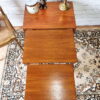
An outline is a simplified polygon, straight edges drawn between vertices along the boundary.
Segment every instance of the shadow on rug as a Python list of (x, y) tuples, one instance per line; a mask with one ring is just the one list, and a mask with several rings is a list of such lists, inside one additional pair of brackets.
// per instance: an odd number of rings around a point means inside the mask
[[(76, 88), (77, 96), (77, 100), (100, 100), (100, 30), (77, 30), (75, 34), (75, 41), (77, 53), (78, 60), (79, 62), (74, 64), (74, 72)], [(14, 43), (9, 44), (7, 52), (6, 60), (5, 62), (1, 85), (2, 85), (1, 98), (0, 100), (24, 100), (25, 91), (26, 77), (27, 66), (23, 64), (22, 63), (22, 52), (17, 45), (16, 42), (12, 42)], [(18, 34), (17, 35), (18, 40), (22, 42), (21, 43), (23, 46), (24, 38), (24, 32), (22, 31), (17, 31)]]

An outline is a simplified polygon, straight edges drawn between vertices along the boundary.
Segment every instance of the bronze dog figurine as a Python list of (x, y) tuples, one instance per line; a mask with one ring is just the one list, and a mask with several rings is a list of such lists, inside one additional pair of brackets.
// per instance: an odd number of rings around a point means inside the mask
[(39, 7), (41, 9), (46, 9), (47, 7), (47, 5), (46, 0), (40, 0)]

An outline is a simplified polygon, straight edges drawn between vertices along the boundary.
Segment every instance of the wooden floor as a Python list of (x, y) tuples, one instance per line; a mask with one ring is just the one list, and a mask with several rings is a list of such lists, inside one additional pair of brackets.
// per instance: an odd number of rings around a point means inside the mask
[[(89, 26), (77, 26), (76, 29), (100, 29), (100, 25), (91, 25)], [(23, 29), (23, 26), (15, 26), (17, 27), (13, 27), (16, 29)]]
[(28, 66), (26, 88), (26, 93), (25, 100), (76, 100), (75, 93), (74, 77), (73, 70), (73, 66), (68, 64), (64, 65), (54, 65), (54, 64), (52, 65), (48, 64), (50, 65), (44, 64), (46, 65), (30, 65)]

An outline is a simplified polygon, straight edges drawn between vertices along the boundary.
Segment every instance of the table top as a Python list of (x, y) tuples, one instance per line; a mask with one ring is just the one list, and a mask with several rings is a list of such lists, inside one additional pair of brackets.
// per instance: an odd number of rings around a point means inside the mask
[(43, 10), (39, 10), (39, 12), (35, 14), (29, 14), (25, 8), (24, 24), (23, 27), (25, 29), (59, 29), (72, 28), (76, 28), (75, 19), (74, 15), (73, 6), (72, 2), (70, 2), (70, 4), (71, 8), (69, 10), (65, 11), (61, 11), (59, 10), (59, 6), (60, 2), (48, 2), (47, 5), (47, 9)]
[(50, 64), (44, 64), (46, 65), (40, 64), (42, 65), (29, 65), (28, 68), (27, 72), (26, 91), (25, 100), (33, 100), (34, 97), (34, 100), (76, 100), (75, 86), (74, 81), (74, 73), (73, 66), (70, 64), (64, 64), (66, 65), (58, 64), (59, 65), (52, 64), (54, 65)]
[(74, 38), (73, 30), (72, 29), (68, 29), (62, 30), (63, 29), (59, 30), (26, 30), (25, 35), (25, 40), (23, 59), (23, 63), (28, 64), (36, 63), (40, 63), (61, 62), (59, 63), (66, 62), (73, 62), (71, 63), (77, 62), (76, 51), (75, 49)]

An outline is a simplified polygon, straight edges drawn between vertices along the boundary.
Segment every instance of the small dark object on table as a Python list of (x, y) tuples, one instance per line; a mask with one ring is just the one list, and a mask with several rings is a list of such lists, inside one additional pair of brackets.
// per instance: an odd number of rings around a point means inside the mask
[(47, 5), (46, 0), (40, 0), (40, 4), (39, 8), (42, 9), (46, 9), (47, 7), (46, 3)]

